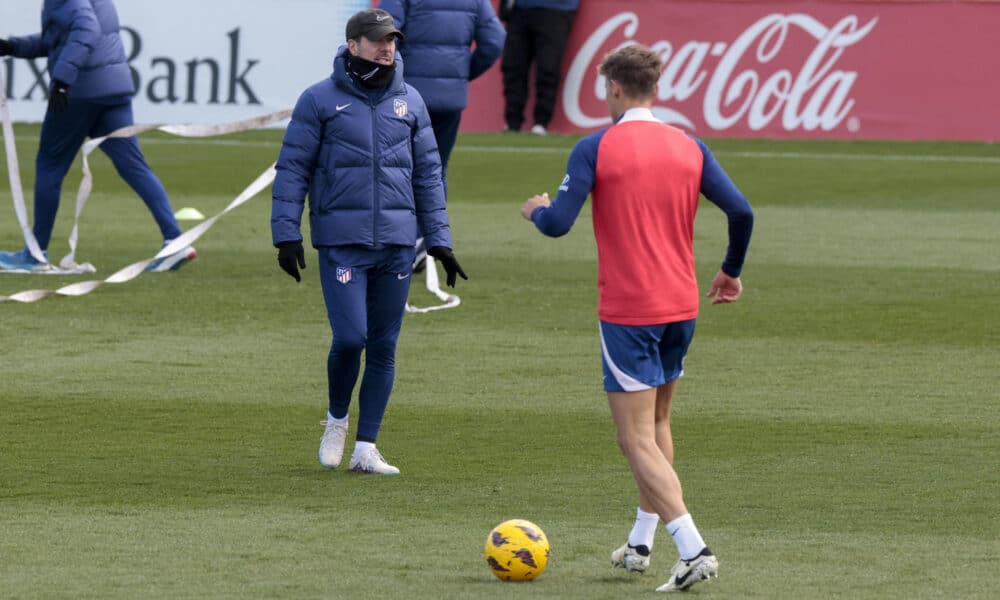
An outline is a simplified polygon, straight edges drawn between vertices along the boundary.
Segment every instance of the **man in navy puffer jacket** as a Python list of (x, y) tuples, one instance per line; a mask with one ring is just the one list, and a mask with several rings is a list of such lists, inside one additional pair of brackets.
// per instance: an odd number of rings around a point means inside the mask
[[(488, 0), (381, 0), (379, 7), (393, 15), (397, 26), (407, 39), (399, 47), (406, 69), (406, 81), (417, 89), (426, 103), (440, 154), (447, 196), (447, 166), (456, 140), (462, 114), (468, 103), (468, 83), (480, 76), (496, 62), (502, 53), (506, 33)], [(415, 270), (419, 272), (424, 269), (426, 241), (420, 239), (417, 246)], [(475, 42), (475, 50), (469, 50)]]
[[(78, 151), (88, 136), (95, 138), (134, 124), (131, 100), (135, 90), (120, 35), (118, 15), (112, 0), (44, 0), (42, 9), (40, 33), (0, 41), (0, 56), (11, 54), (21, 58), (48, 57), (48, 71), (52, 80), (48, 108), (43, 121), (36, 163), (34, 235), (46, 256), (59, 204), (62, 183)], [(166, 244), (181, 233), (165, 190), (146, 162), (135, 136), (105, 140), (100, 147), (111, 159), (118, 172), (141, 198), (152, 213)], [(0, 268), (34, 271), (48, 268), (47, 263), (38, 261), (25, 249), (15, 252), (0, 252)], [(174, 270), (196, 256), (194, 249), (189, 247), (170, 256), (156, 260), (146, 268), (152, 271)]]
[(285, 134), (273, 186), (271, 229), (280, 267), (299, 282), (299, 267), (305, 267), (300, 225), (305, 199), (308, 195), (312, 245), (318, 250), (320, 278), (333, 337), (328, 359), (329, 404), (326, 428), (318, 451), (321, 465), (334, 469), (341, 463), (348, 426), (348, 409), (360, 369), (361, 352), (365, 352), (366, 366), (359, 394), (359, 414), (354, 451), (348, 467), (354, 471), (391, 475), (400, 471), (386, 462), (375, 445), (393, 383), (395, 352), (410, 284), (418, 226), (427, 240), (428, 253), (439, 260), (447, 273), (447, 285), (454, 287), (457, 276), (467, 278), (453, 254), (438, 151), (424, 103), (415, 89), (403, 82), (402, 62), (396, 59), (395, 42), (402, 37), (388, 12), (369, 8), (353, 15), (346, 25), (347, 45), (339, 48), (331, 77), (311, 86), (300, 96)]
[[(406, 68), (406, 82), (414, 86), (422, 96), (427, 106), (442, 162), (442, 170), (446, 178), (448, 161), (456, 139), (462, 112), (467, 107), (469, 82), (480, 76), (496, 62), (502, 53), (506, 33), (488, 0), (381, 0), (379, 7), (393, 15), (397, 26), (406, 37), (406, 41), (400, 45), (400, 52)], [(474, 41), (475, 50), (469, 50)]]

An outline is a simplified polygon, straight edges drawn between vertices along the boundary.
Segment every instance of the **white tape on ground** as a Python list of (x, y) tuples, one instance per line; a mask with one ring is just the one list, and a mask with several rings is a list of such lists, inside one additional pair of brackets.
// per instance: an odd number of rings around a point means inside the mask
[(134, 279), (145, 272), (145, 268), (154, 260), (181, 250), (199, 238), (224, 215), (247, 201), (269, 186), (275, 177), (276, 172), (273, 164), (267, 169), (221, 212), (194, 227), (163, 248), (152, 258), (137, 262), (127, 266), (103, 280), (94, 280), (75, 283), (53, 290), (30, 290), (16, 293), (9, 296), (0, 296), (0, 302), (13, 301), (25, 303), (34, 302), (54, 295), (71, 296), (80, 296), (88, 293), (105, 283), (123, 283)]
[[(206, 137), (262, 128), (270, 124), (290, 117), (292, 110), (286, 110), (232, 123), (214, 125), (135, 125), (117, 130), (103, 137), (90, 140), (83, 147), (83, 177), (77, 194), (75, 220), (69, 241), (70, 253), (60, 261), (60, 266), (31, 273), (62, 274), (95, 271), (91, 265), (77, 265), (75, 261), (80, 216), (93, 187), (93, 180), (87, 158), (105, 140), (111, 138), (126, 138), (146, 131), (157, 130), (183, 137)], [(220, 213), (204, 221), (183, 234), (162, 249), (153, 257), (127, 266), (103, 280), (87, 281), (71, 284), (55, 290), (29, 290), (6, 296), (0, 296), (0, 301), (34, 302), (54, 295), (77, 296), (89, 293), (104, 283), (121, 283), (138, 277), (151, 262), (185, 248), (211, 228), (219, 218), (247, 201), (271, 184), (275, 175), (273, 163)], [(44, 262), (43, 255), (27, 222), (27, 213), (19, 174), (13, 130), (5, 95), (0, 92), (0, 119), (3, 123), (3, 135), (7, 158), (10, 183), (16, 212), (29, 250), (36, 259)], [(0, 90), (4, 90), (4, 82), (0, 72)]]
[(460, 302), (460, 298), (456, 295), (450, 294), (441, 289), (438, 276), (435, 259), (430, 256), (426, 256), (426, 271), (425, 284), (427, 289), (445, 303), (426, 307), (417, 307), (407, 303), (405, 309), (407, 313), (414, 313), (423, 314), (438, 310), (453, 308), (459, 306)]

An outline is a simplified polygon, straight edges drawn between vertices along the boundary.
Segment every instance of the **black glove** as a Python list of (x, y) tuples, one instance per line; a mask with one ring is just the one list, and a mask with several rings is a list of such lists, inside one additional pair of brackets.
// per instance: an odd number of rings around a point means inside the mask
[(302, 242), (301, 241), (290, 241), (282, 242), (276, 245), (278, 249), (278, 255), (277, 259), (280, 267), (299, 283), (301, 279), (298, 267), (305, 268), (304, 253)]
[(435, 246), (427, 249), (427, 254), (435, 258), (440, 261), (447, 274), (446, 282), (449, 287), (455, 287), (456, 281), (456, 274), (461, 276), (463, 279), (468, 280), (467, 276), (456, 259), (451, 249), (443, 246)]
[(65, 111), (68, 105), (68, 100), (69, 85), (59, 80), (53, 80), (48, 105), (48, 111), (55, 113), (59, 113)]
[(14, 45), (9, 41), (5, 39), (0, 38), (0, 56), (5, 56), (14, 54)]

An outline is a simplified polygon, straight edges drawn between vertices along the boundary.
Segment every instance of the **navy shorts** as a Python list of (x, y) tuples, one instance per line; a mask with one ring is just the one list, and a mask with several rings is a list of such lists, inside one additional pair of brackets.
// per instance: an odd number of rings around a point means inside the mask
[(647, 390), (675, 380), (683, 375), (683, 361), (695, 331), (695, 319), (649, 326), (628, 326), (609, 323), (603, 321), (599, 323), (601, 338), (602, 359), (605, 390), (609, 392), (630, 392)]

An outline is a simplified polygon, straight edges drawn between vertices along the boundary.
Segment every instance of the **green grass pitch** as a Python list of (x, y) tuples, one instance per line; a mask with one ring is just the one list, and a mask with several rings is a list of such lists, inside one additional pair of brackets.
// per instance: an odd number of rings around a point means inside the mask
[[(79, 297), (0, 305), (0, 598), (599, 598), (651, 596), (676, 559), (670, 536), (659, 531), (650, 572), (641, 577), (610, 569), (607, 557), (630, 530), (636, 499), (634, 485), (617, 448), (601, 382), (595, 315), (595, 253), (588, 208), (565, 239), (545, 239), (518, 215), (525, 197), (558, 187), (573, 137), (462, 135), (450, 165), (450, 209), (457, 255), (471, 280), (458, 282), (459, 309), (406, 317), (398, 353), (396, 385), (378, 445), (403, 476), (383, 479), (320, 469), (316, 456), (326, 401), (325, 361), (330, 338), (312, 251), (300, 285), (278, 269), (269, 235), (270, 196), (265, 192), (225, 217), (196, 244), (201, 257), (178, 273), (150, 274)], [(757, 211), (756, 229), (744, 273), (745, 295), (735, 306), (704, 306), (675, 404), (677, 462), (690, 510), (721, 562), (719, 579), (690, 592), (700, 598), (997, 598), (1000, 590), (1000, 146), (986, 144), (708, 140)], [(141, 140), (176, 209), (191, 205), (209, 216), (220, 211), (277, 156), (281, 131), (265, 131), (197, 142), (152, 133)], [(98, 276), (50, 277), (0, 274), (0, 295), (102, 277), (156, 252), (159, 236), (146, 210), (101, 156), (93, 160), (96, 189), (82, 218), (78, 258), (98, 266)], [(516, 517), (539, 523), (553, 543), (548, 571), (529, 584), (502, 584), (488, 572), (481, 552), (486, 535), (497, 522)], [(695, 232), (699, 279), (706, 286), (724, 254), (725, 222), (720, 211), (703, 200)], [(56, 258), (65, 254), (80, 164), (68, 176), (51, 251)], [(0, 247), (11, 251), (22, 244), (2, 166)], [(18, 126), (19, 150), (29, 202), (38, 127)], [(425, 305), (435, 300), (416, 285), (410, 301)]]

